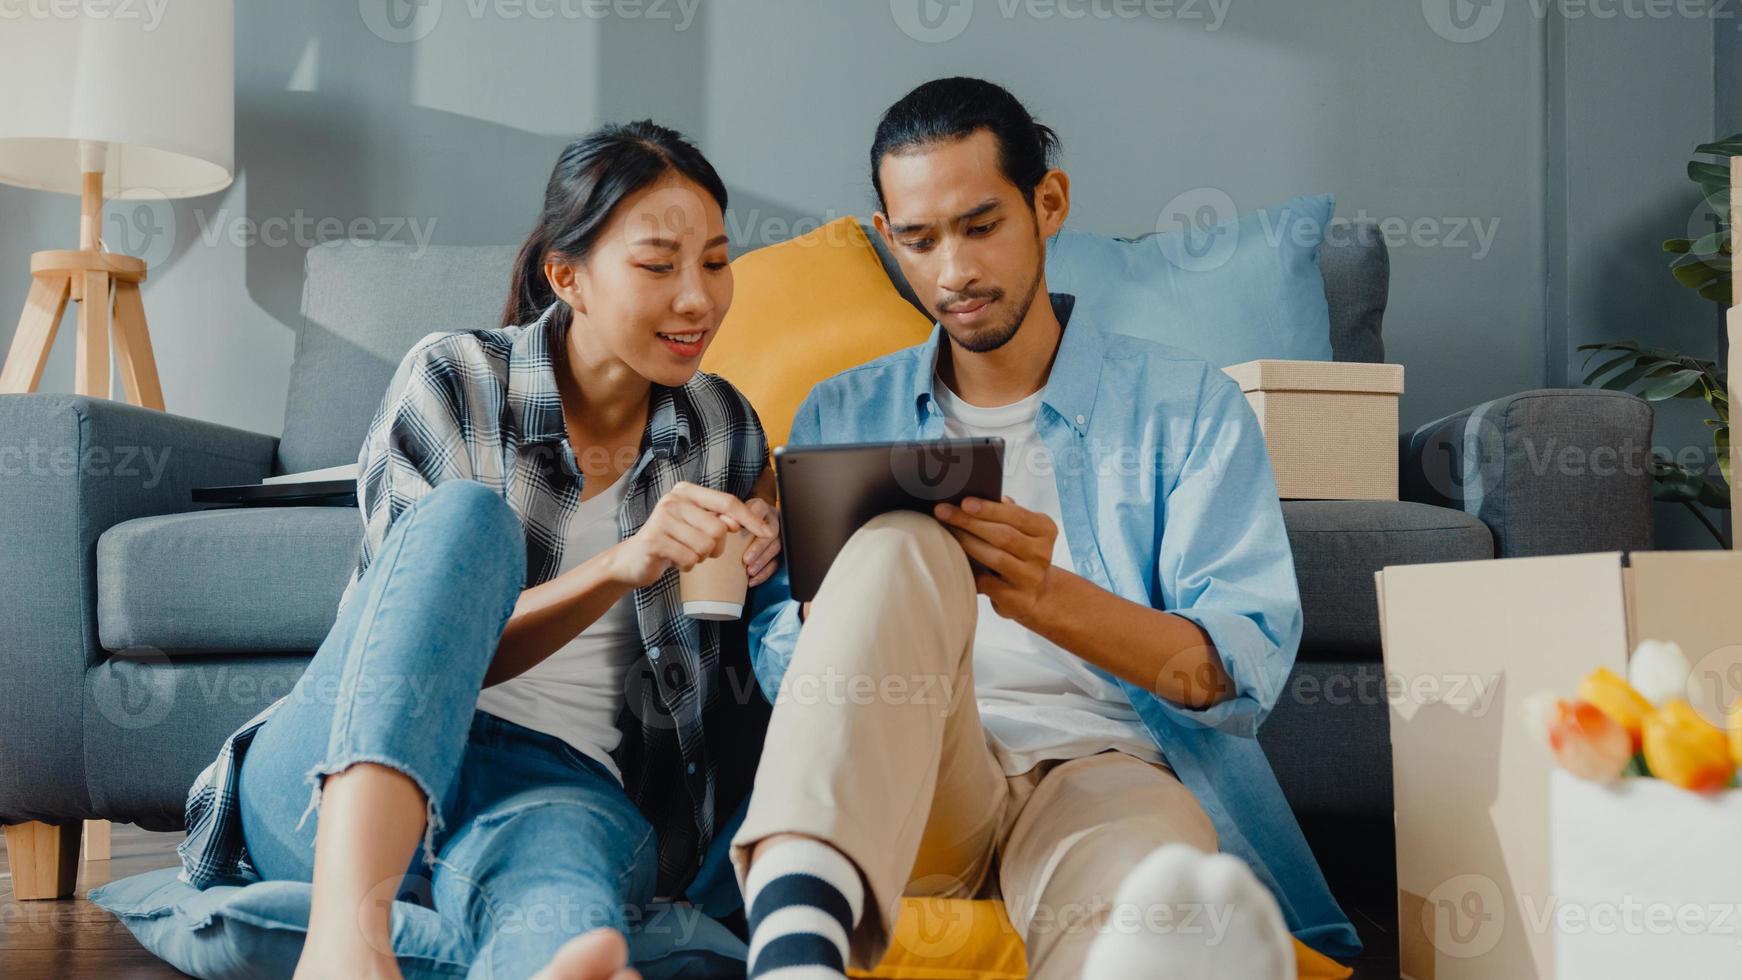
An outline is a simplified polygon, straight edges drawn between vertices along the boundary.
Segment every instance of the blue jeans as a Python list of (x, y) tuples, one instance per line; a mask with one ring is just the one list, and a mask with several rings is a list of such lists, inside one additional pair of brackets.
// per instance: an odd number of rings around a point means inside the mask
[(307, 670), (245, 751), (240, 778), (241, 816), (247, 851), (258, 873), (267, 880), (311, 880), (321, 779), (360, 761), (381, 764), (411, 777), (429, 801), (426, 837), (402, 881), (384, 883), (380, 898), (408, 897), (433, 907), (473, 942), (472, 977), (526, 977), (543, 966), (567, 939), (601, 925), (623, 930), (652, 897), (657, 871), (654, 831), (608, 770), (560, 740), (475, 710), (482, 679), (524, 583), (525, 547), (520, 521), (499, 495), (473, 480), (452, 480), (439, 485), (400, 514)]

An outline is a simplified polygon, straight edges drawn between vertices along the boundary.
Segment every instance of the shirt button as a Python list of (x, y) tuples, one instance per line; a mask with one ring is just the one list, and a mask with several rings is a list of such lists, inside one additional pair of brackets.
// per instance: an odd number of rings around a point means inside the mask
[(1078, 414), (1076, 417), (1076, 423), (1080, 426), (1086, 424), (1086, 416), (1082, 414)]
[(657, 646), (648, 647), (648, 656), (650, 660), (657, 661), (661, 655), (661, 649)]
[(687, 768), (687, 772), (692, 775), (696, 773), (697, 769), (696, 765), (693, 762), (688, 764)]

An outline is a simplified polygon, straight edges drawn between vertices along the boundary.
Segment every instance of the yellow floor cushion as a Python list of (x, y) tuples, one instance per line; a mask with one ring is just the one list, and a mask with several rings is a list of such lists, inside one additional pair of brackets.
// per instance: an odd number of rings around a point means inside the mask
[[(850, 977), (884, 980), (1024, 980), (1026, 973), (1023, 942), (1007, 918), (1001, 901), (905, 897), (888, 953), (874, 970), (849, 969)], [(1299, 980), (1345, 980), (1352, 975), (1352, 970), (1296, 941), (1295, 947)]]

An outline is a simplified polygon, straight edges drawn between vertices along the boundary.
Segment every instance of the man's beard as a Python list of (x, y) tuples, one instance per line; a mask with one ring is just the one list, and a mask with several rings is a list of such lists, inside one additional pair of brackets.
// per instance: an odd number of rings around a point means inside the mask
[(951, 337), (966, 351), (974, 353), (988, 353), (1004, 346), (1014, 338), (1028, 314), (1036, 297), (1041, 277), (1038, 268), (1026, 289), (1024, 297), (1007, 322), (968, 332), (964, 337), (951, 332)]

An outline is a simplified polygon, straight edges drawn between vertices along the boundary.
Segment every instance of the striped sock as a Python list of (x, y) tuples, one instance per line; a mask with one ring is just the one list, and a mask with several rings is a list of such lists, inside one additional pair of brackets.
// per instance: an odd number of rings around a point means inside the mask
[(844, 977), (848, 953), (848, 937), (862, 914), (864, 897), (862, 882), (855, 866), (839, 851), (819, 841), (803, 838), (780, 842), (766, 850), (750, 867), (745, 885), (750, 933), (748, 977), (775, 980), (827, 980)]

